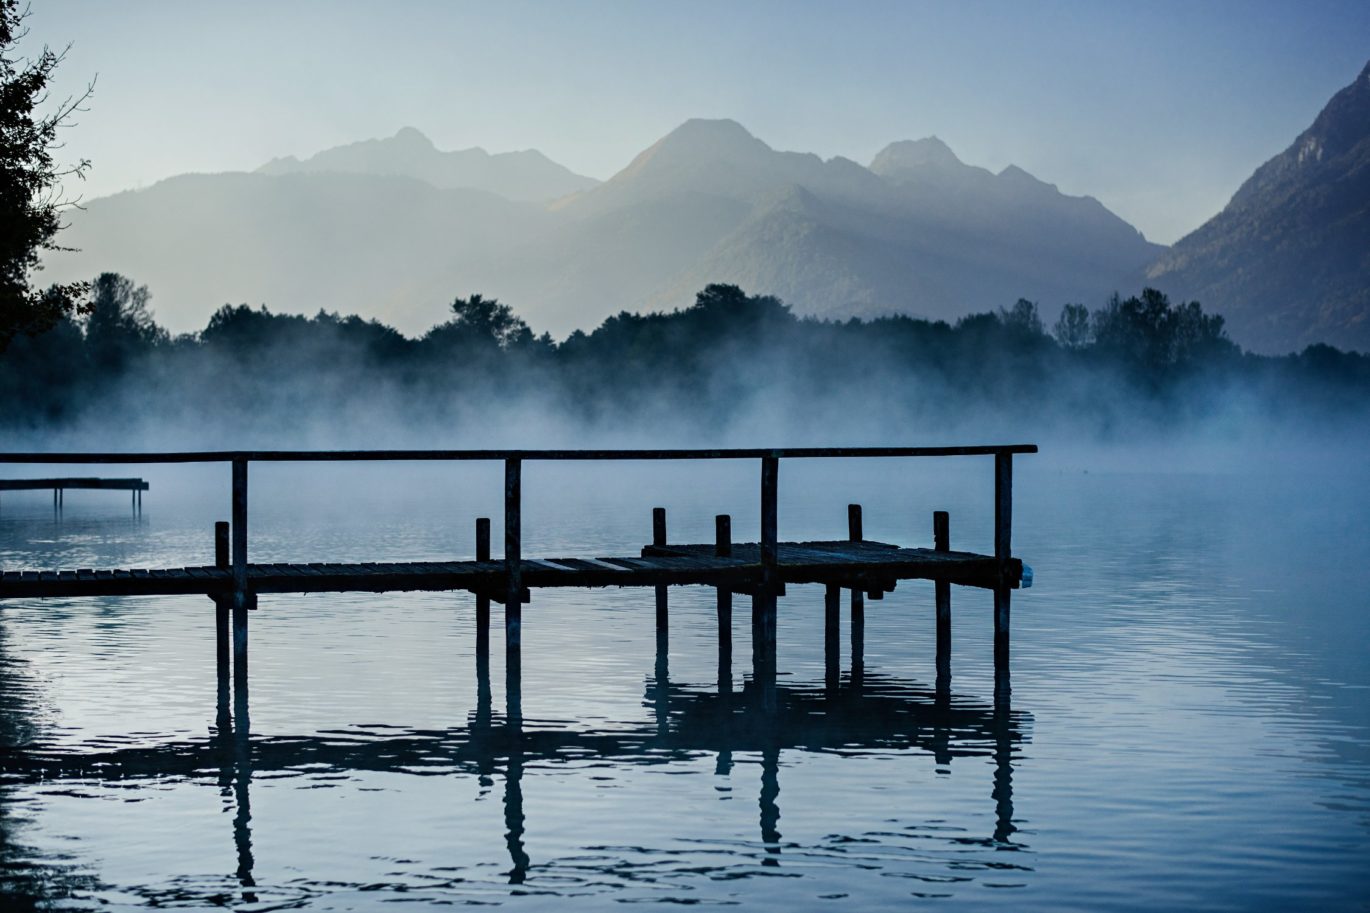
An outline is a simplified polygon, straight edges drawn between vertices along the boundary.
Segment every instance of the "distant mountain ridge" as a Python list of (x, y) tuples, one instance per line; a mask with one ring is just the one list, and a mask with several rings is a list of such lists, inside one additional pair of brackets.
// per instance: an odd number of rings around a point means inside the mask
[(453, 151), (439, 151), (427, 136), (414, 127), (405, 127), (389, 138), (367, 140), (325, 150), (303, 160), (290, 156), (274, 159), (258, 169), (262, 174), (343, 173), (417, 178), (441, 189), (474, 189), (492, 192), (513, 200), (545, 202), (594, 187), (599, 181), (572, 172), (536, 150), (529, 150), (492, 154), (479, 147)]
[(1226, 315), (1233, 338), (1258, 351), (1284, 353), (1317, 341), (1370, 352), (1370, 66), (1368, 62), (1355, 81), (1334, 95), (1314, 121), (1289, 147), (1257, 169), (1218, 215), (1182, 239), (1146, 270), (1146, 281), (1182, 297), (1199, 299), (1207, 308)]
[[(1011, 165), (998, 174), (963, 163), (937, 138), (892, 143), (867, 166), (845, 158), (777, 151), (732, 120), (691, 120), (665, 135), (603, 184), (578, 177), (537, 153), (440, 152), (416, 130), (328, 150), (303, 161), (278, 158), (255, 173), (188, 176), (91, 202), (73, 216), (63, 242), (82, 250), (48, 257), (51, 278), (81, 278), (112, 268), (150, 285), (159, 318), (176, 330), (196, 329), (223, 302), (265, 303), (278, 311), (336, 310), (380, 317), (413, 334), (443, 319), (453, 296), (478, 291), (512, 304), (535, 328), (562, 335), (619, 311), (683, 306), (708, 282), (736, 282), (751, 292), (778, 294), (800, 313), (840, 318), (900, 312), (948, 320), (1029, 297), (1049, 310), (1066, 301), (1099, 302), (1163, 251), (1091, 197), (1073, 197)], [(544, 178), (507, 178), (525, 171)]]

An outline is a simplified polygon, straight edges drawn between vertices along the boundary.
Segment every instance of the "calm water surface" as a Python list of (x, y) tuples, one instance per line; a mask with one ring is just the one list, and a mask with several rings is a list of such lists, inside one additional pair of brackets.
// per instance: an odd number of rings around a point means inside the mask
[[(994, 702), (989, 594), (955, 589), (951, 695), (934, 691), (932, 585), (909, 582), (867, 609), (864, 657), (851, 657), (844, 610), (842, 681), (825, 687), (821, 588), (794, 586), (780, 604), (778, 710), (766, 713), (752, 681), (746, 600), (737, 599), (732, 667), (719, 669), (712, 590), (672, 589), (669, 644), (659, 650), (650, 591), (538, 591), (525, 611), (521, 723), (510, 717), (497, 621), (490, 676), (476, 674), (473, 598), (465, 594), (263, 596), (251, 623), (250, 731), (224, 717), (214, 676), (213, 608), (205, 597), (11, 601), (0, 608), (0, 908), (121, 909), (223, 905), (245, 910), (371, 910), (394, 904), (488, 904), (520, 909), (606, 909), (611, 904), (691, 903), (777, 910), (910, 908), (1101, 910), (1362, 910), (1370, 908), (1370, 560), (1370, 472), (1361, 466), (1239, 475), (1172, 471), (1086, 472), (1043, 456), (1019, 458), (1014, 550), (1036, 569), (1036, 588), (1015, 594), (1011, 705)], [(253, 561), (439, 559), (472, 555), (475, 516), (499, 516), (499, 467), (253, 467)], [(673, 540), (711, 541), (714, 513), (732, 512), (738, 539), (756, 536), (756, 466), (525, 467), (525, 555), (632, 555), (650, 535), (650, 507), (668, 507)], [(152, 486), (139, 519), (120, 493), (70, 492), (60, 517), (44, 493), (6, 495), (0, 506), (0, 567), (32, 569), (208, 563), (214, 520), (228, 517), (226, 467), (144, 467)], [(781, 538), (843, 536), (847, 501), (863, 502), (869, 538), (929, 545), (933, 509), (950, 509), (953, 547), (991, 550), (989, 460), (782, 464)]]

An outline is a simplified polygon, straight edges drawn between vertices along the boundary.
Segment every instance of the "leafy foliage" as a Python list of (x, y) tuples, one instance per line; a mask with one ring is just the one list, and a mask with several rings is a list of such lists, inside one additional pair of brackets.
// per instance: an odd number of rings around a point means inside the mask
[(25, 13), (17, 0), (0, 0), (0, 352), (19, 334), (41, 333), (74, 311), (86, 290), (84, 284), (53, 285), (38, 292), (30, 285), (41, 251), (57, 249), (54, 239), (61, 227), (60, 213), (65, 204), (59, 195), (62, 178), (82, 175), (89, 163), (84, 161), (65, 169), (55, 163), (53, 153), (58, 145), (56, 134), (90, 93), (90, 89), (79, 98), (66, 100), (46, 115), (35, 112), (44, 105), (51, 76), (62, 61), (62, 55), (46, 47), (33, 60), (18, 56), (17, 44), (24, 36), (23, 21)]

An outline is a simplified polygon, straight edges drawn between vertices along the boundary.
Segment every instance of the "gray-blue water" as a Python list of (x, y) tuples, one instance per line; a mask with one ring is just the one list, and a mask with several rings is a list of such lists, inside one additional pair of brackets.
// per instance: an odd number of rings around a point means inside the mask
[[(538, 591), (525, 611), (521, 731), (507, 720), (498, 605), (489, 689), (483, 700), (474, 657), (474, 600), (466, 594), (264, 596), (251, 621), (250, 739), (244, 745), (217, 717), (212, 604), (202, 596), (8, 602), (0, 606), (0, 909), (131, 909), (222, 905), (245, 910), (374, 910), (396, 903), (604, 910), (615, 904), (693, 903), (776, 910), (909, 908), (1099, 910), (1367, 910), (1370, 867), (1370, 469), (1354, 463), (1232, 473), (1150, 466), (1117, 472), (1043, 456), (1018, 458), (1014, 548), (1036, 571), (1036, 587), (1014, 594), (1011, 708), (994, 708), (989, 594), (956, 588), (951, 701), (934, 695), (932, 585), (908, 582), (866, 610), (864, 674), (852, 680), (844, 607), (841, 687), (824, 690), (822, 589), (794, 586), (779, 605), (779, 712), (759, 711), (752, 685), (747, 601), (735, 607), (734, 661), (721, 695), (712, 590), (673, 588), (668, 653), (658, 656), (650, 590)], [(500, 517), (500, 467), (253, 467), (250, 556), (257, 561), (437, 559), (472, 555), (475, 516)], [(672, 541), (711, 541), (715, 513), (731, 512), (738, 539), (756, 536), (755, 465), (526, 466), (525, 555), (632, 555), (650, 536), (650, 507), (668, 507)], [(138, 519), (122, 493), (70, 492), (58, 517), (46, 493), (6, 494), (0, 505), (0, 567), (170, 566), (211, 561), (213, 520), (228, 518), (226, 467), (121, 467), (153, 482)], [(950, 510), (953, 548), (990, 551), (989, 460), (782, 464), (781, 538), (841, 538), (848, 501), (864, 503), (868, 538), (930, 545), (932, 510)]]

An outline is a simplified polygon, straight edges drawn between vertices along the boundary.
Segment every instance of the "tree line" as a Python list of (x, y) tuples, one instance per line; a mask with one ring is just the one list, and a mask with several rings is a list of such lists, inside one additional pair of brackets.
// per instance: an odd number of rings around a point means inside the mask
[(705, 287), (691, 306), (668, 313), (619, 313), (588, 332), (578, 330), (560, 342), (534, 332), (509, 305), (477, 293), (452, 300), (449, 318), (414, 338), (375, 320), (320, 311), (311, 318), (240, 305), (219, 308), (199, 333), (173, 336), (154, 321), (148, 289), (119, 273), (95, 277), (81, 306), (41, 332), (17, 334), (0, 358), (0, 420), (12, 428), (73, 427), (114, 407), (180, 412), (233, 426), (293, 415), (342, 421), (376, 407), (410, 424), (467, 417), (508, 402), (535, 400), (573, 421), (680, 419), (722, 425), (767, 407), (802, 419), (806, 402), (847, 414), (869, 407), (895, 419), (946, 420), (973, 410), (987, 415), (1055, 417), (1107, 432), (1139, 417), (1153, 426), (1184, 424), (1230, 409), (1235, 398), (1283, 414), (1334, 417), (1360, 410), (1370, 389), (1370, 358), (1320, 345), (1282, 358), (1245, 353), (1226, 336), (1221, 315), (1206, 314), (1197, 302), (1174, 303), (1154, 288), (1124, 299), (1116, 295), (1096, 310), (1069, 303), (1049, 330), (1029, 300), (948, 323), (903, 316), (838, 321), (796, 316), (781, 300), (720, 283)]

